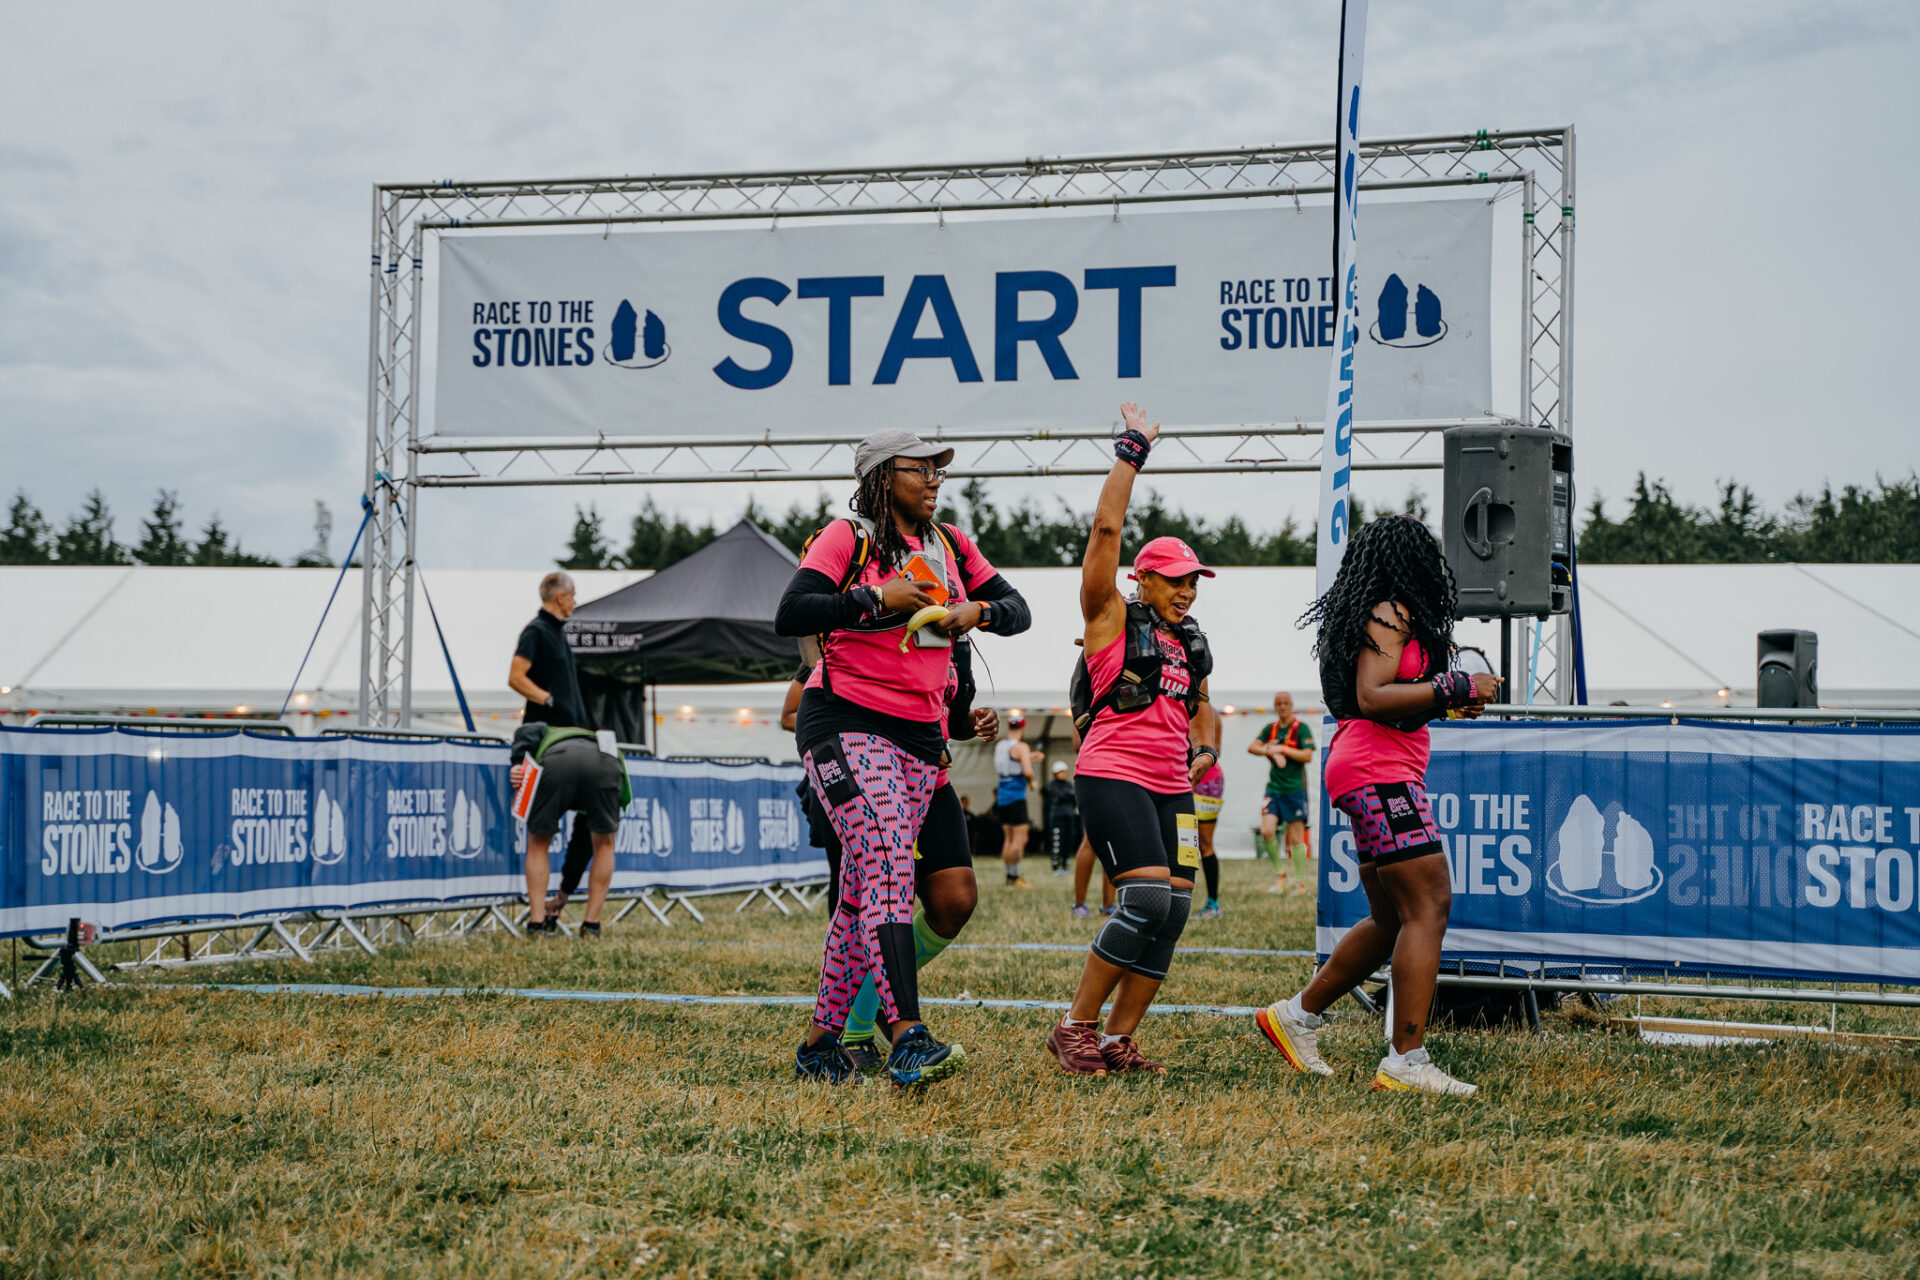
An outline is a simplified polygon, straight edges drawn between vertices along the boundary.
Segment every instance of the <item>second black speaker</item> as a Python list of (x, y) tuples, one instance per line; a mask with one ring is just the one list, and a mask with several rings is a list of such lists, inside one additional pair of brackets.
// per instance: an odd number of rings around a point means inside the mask
[(1543, 428), (1470, 426), (1445, 431), (1441, 542), (1458, 587), (1457, 616), (1464, 618), (1543, 616), (1571, 610), (1572, 518), (1572, 442), (1569, 436)]

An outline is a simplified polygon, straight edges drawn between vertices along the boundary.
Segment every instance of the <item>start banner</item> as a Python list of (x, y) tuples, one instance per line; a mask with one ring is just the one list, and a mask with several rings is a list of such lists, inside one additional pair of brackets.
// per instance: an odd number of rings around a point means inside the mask
[[(561, 234), (443, 234), (437, 261), (437, 378), (432, 430), (438, 437), (741, 434), (789, 435), (895, 427), (1028, 429), (1114, 422), (1121, 400), (1138, 400), (1170, 427), (1317, 422), (1324, 410), (1327, 367), (1340, 329), (1328, 255), (1332, 210), (1266, 202), (1255, 208), (847, 221), (839, 224)], [(1359, 418), (1377, 420), (1471, 417), (1489, 412), (1492, 209), (1485, 199), (1370, 204), (1357, 286)]]
[[(1448, 860), (1454, 895), (1445, 951), (1447, 958), (1534, 960), (1866, 982), (1920, 983), (1920, 899), (1915, 892), (1920, 840), (1920, 732), (1895, 728), (1767, 726), (1682, 722), (1436, 723), (1426, 787)], [(1323, 955), (1366, 911), (1350, 824), (1324, 798), (1317, 948)]]
[[(331, 910), (524, 894), (525, 827), (511, 817), (506, 744), (339, 737), (304, 739), (248, 734), (156, 734), (130, 730), (39, 731), (0, 729), (0, 936), (63, 929), (71, 916), (112, 928), (314, 909)], [(795, 791), (800, 766), (627, 759), (634, 798), (622, 815), (616, 842), (615, 889), (731, 887), (822, 877), (828, 869), (823, 852), (810, 845)], [(556, 839), (552, 865), (559, 870), (562, 841)]]

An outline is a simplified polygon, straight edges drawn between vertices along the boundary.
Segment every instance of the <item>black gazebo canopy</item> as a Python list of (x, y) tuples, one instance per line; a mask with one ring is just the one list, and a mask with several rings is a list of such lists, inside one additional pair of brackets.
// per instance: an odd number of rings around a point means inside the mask
[(718, 684), (781, 681), (791, 677), (800, 659), (796, 640), (774, 634), (773, 620), (780, 597), (797, 567), (797, 559), (782, 544), (744, 519), (707, 546), (635, 584), (579, 606), (566, 626), (592, 717), (630, 742), (643, 740), (625, 731), (644, 723), (644, 711), (632, 706), (634, 727), (610, 703), (638, 702), (633, 692), (658, 684)]

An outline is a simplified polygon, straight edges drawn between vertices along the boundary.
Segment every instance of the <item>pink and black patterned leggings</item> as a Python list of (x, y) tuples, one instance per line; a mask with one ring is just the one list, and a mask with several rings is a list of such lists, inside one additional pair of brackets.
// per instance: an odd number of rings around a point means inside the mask
[(913, 846), (933, 793), (938, 770), (882, 737), (863, 733), (844, 733), (815, 745), (803, 758), (808, 778), (842, 846), (838, 902), (825, 945), (813, 1023), (837, 1036), (844, 1027), (851, 1002), (867, 976), (874, 975), (886, 1023), (919, 1020), (914, 943), (910, 924), (914, 890)]

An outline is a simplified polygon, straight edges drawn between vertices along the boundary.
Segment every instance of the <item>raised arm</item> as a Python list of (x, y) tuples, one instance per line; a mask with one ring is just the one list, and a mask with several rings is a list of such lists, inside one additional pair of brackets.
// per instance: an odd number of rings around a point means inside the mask
[(1126, 429), (1116, 446), (1116, 453), (1124, 449), (1137, 455), (1138, 463), (1119, 457), (1107, 476), (1094, 513), (1088, 545), (1083, 561), (1081, 605), (1086, 628), (1084, 649), (1091, 655), (1112, 642), (1124, 627), (1125, 605), (1115, 583), (1120, 563), (1125, 517), (1138, 468), (1159, 430), (1158, 422), (1148, 425), (1137, 405), (1130, 402), (1121, 406)]

